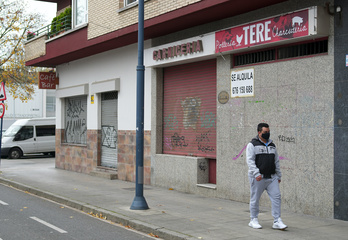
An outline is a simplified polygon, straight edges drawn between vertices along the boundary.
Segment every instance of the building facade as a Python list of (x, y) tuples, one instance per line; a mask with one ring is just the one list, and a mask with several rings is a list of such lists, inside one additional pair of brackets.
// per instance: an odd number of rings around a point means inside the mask
[[(270, 123), (271, 135), (278, 149), (283, 176), (281, 186), (283, 209), (316, 216), (348, 220), (347, 162), (345, 155), (346, 118), (345, 103), (347, 54), (348, 50), (344, 42), (348, 4), (343, 1), (312, 0), (226, 1), (160, 1), (150, 0), (145, 2), (145, 87), (145, 146), (144, 157), (145, 183), (197, 194), (245, 202), (249, 202), (249, 185), (245, 155), (246, 144), (257, 134), (256, 125), (261, 122)], [(28, 42), (26, 48), (30, 49), (41, 40), (46, 47), (40, 54), (28, 53), (27, 65), (56, 67), (60, 80), (57, 90), (57, 126), (56, 167), (69, 170), (88, 173), (97, 169), (117, 169), (119, 179), (130, 181), (135, 180), (135, 102), (137, 1), (57, 1), (59, 12), (72, 5), (73, 29), (53, 38), (39, 37)], [(263, 195), (261, 205), (269, 205), (267, 197)], [(80, 3), (80, 11), (73, 13)]]

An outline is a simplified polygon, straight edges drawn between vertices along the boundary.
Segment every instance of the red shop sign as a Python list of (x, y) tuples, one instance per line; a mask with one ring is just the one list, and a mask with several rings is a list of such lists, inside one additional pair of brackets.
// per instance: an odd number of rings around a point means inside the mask
[(224, 30), (215, 33), (215, 51), (216, 53), (240, 49), (264, 44), (277, 42), (292, 39), (309, 35), (308, 18), (308, 9), (297, 12), (295, 12), (280, 16), (255, 22), (248, 24)]
[(59, 84), (59, 78), (57, 77), (55, 72), (39, 72), (39, 89), (56, 89), (56, 84)]

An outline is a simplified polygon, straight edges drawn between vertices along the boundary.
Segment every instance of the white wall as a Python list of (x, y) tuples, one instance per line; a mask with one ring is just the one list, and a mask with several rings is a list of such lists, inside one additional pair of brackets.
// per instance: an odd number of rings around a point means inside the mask
[(46, 117), (47, 112), (46, 105), (48, 96), (55, 96), (55, 90), (51, 90), (39, 89), (37, 85), (33, 85), (34, 89), (34, 92), (32, 96), (33, 99), (28, 100), (27, 102), (23, 102), (19, 99), (14, 99), (12, 95), (7, 91), (5, 89), (7, 98), (4, 102), (7, 107), (6, 111), (5, 109), (4, 119), (14, 119), (33, 118)]
[[(63, 89), (84, 84), (89, 84), (89, 95), (87, 96), (88, 110), (87, 129), (100, 129), (100, 107), (100, 98), (99, 94), (96, 95), (94, 104), (91, 104), (91, 93), (92, 83), (106, 80), (120, 78), (120, 90), (118, 93), (118, 130), (136, 130), (136, 80), (137, 76), (136, 69), (138, 59), (137, 56), (137, 44), (133, 45), (106, 52), (58, 66), (57, 71), (60, 81), (58, 89)], [(145, 70), (145, 103), (144, 130), (150, 130), (151, 122), (151, 116), (150, 112), (151, 106), (151, 69)], [(57, 99), (57, 128), (64, 129), (64, 115), (62, 99)]]

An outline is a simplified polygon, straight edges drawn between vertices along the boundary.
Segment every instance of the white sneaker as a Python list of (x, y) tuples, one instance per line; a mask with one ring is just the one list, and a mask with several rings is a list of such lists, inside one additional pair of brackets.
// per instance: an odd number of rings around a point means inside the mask
[(263, 227), (259, 224), (258, 219), (259, 218), (255, 218), (251, 219), (251, 221), (249, 222), (249, 226), (255, 229), (260, 229)]
[(281, 218), (278, 218), (273, 224), (272, 228), (275, 229), (284, 230), (287, 228), (287, 224), (286, 226), (282, 221)]

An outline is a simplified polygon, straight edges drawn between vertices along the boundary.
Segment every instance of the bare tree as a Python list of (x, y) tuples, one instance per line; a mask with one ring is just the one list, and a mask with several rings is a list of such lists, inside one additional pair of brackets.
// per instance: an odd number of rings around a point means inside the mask
[(33, 84), (37, 83), (37, 68), (25, 66), (24, 47), (24, 42), (26, 39), (28, 34), (35, 34), (31, 31), (40, 27), (40, 23), (42, 22), (42, 16), (38, 14), (25, 13), (26, 6), (25, 2), (21, 0), (0, 0), (0, 80), (6, 83), (6, 92), (9, 92), (14, 98), (18, 98), (23, 101), (31, 99), (34, 92), (34, 88)]

